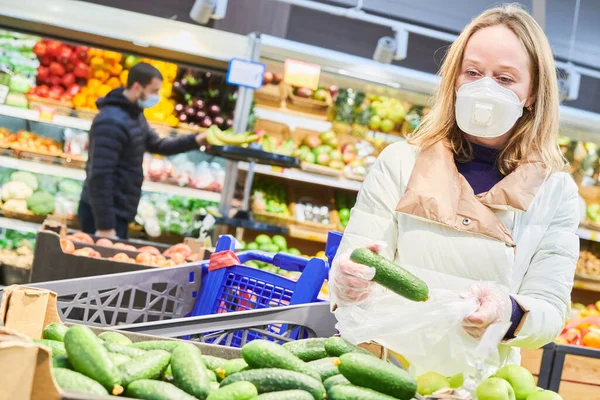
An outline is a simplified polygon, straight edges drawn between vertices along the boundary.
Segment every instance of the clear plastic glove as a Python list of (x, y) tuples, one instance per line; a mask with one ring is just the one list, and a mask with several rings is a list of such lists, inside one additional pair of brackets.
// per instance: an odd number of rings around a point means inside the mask
[(498, 322), (510, 322), (512, 310), (512, 304), (508, 292), (503, 288), (497, 285), (486, 283), (472, 285), (469, 291), (461, 296), (464, 298), (474, 298), (478, 301), (479, 305), (478, 309), (470, 315), (464, 318), (462, 325), (466, 332), (474, 338), (478, 339), (482, 337), (488, 327), (492, 324)]
[[(375, 269), (364, 265), (356, 263), (350, 260), (350, 253), (341, 254), (338, 264), (335, 279), (332, 286), (333, 292), (340, 305), (360, 303), (366, 300), (371, 293), (372, 281), (375, 275)], [(383, 248), (388, 246), (384, 243), (377, 243), (366, 247), (377, 253)]]

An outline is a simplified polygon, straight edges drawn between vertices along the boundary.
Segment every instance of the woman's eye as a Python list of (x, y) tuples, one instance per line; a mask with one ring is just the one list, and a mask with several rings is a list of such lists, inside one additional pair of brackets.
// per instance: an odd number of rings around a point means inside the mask
[(497, 79), (502, 83), (506, 83), (504, 84), (511, 83), (514, 81), (512, 79), (504, 76), (500, 77)]
[(476, 71), (470, 70), (468, 72), (467, 70), (467, 75), (473, 77), (477, 76), (478, 75)]

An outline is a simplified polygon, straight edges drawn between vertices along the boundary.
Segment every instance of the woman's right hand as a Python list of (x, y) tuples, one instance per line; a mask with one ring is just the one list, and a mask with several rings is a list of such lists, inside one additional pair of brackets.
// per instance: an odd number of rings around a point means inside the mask
[[(371, 293), (372, 281), (375, 275), (375, 269), (371, 267), (351, 261), (350, 257), (350, 253), (346, 253), (340, 256), (335, 277), (335, 282), (332, 289), (336, 297), (338, 304), (353, 304), (365, 301)], [(378, 254), (382, 245), (374, 244), (366, 247)]]

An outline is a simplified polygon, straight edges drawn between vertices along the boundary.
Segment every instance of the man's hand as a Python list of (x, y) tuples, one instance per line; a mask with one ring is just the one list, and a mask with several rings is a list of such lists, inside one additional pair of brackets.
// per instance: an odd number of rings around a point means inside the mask
[(116, 238), (117, 237), (115, 229), (110, 229), (112, 230), (97, 230), (95, 234), (98, 237), (112, 238)]
[(206, 133), (202, 132), (204, 133), (201, 133), (197, 134), (195, 140), (199, 147), (205, 146), (208, 144), (206, 138)]

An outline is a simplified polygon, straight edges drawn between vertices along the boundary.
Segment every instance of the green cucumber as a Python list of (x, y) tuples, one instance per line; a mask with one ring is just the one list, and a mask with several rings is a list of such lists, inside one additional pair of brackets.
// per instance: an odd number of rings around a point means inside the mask
[(350, 257), (352, 261), (361, 264), (366, 265), (375, 269), (375, 275), (372, 280), (389, 289), (397, 294), (410, 300), (422, 302), (428, 300), (429, 296), (429, 288), (425, 282), (408, 271), (382, 256), (366, 248), (361, 248), (353, 251)]
[(209, 384), (210, 382), (207, 372), (208, 371), (203, 361), (200, 349), (196, 346), (190, 343), (185, 343), (179, 342), (178, 346), (173, 350), (171, 360), (171, 366), (173, 374), (173, 383), (179, 388), (191, 395), (202, 400), (207, 398), (210, 388)]
[(91, 394), (104, 395), (108, 395), (107, 391), (101, 384), (90, 378), (80, 373), (62, 368), (52, 368), (52, 376), (61, 389), (71, 391)]
[(133, 358), (139, 357), (145, 355), (146, 351), (136, 348), (130, 346), (126, 346), (110, 342), (103, 342), (103, 346), (111, 353), (115, 353), (124, 355)]
[(173, 379), (171, 364), (169, 364), (165, 371), (164, 370), (162, 378), (166, 381), (172, 383)]
[(370, 389), (351, 385), (336, 385), (327, 392), (327, 398), (331, 400), (397, 400), (396, 398)]
[(306, 363), (278, 344), (267, 340), (254, 340), (243, 346), (241, 350), (241, 355), (248, 364), (250, 368), (256, 369), (263, 368), (279, 368), (299, 372), (320, 380), (320, 375), (309, 367)]
[(64, 341), (64, 337), (69, 328), (61, 323), (53, 322), (46, 326), (43, 330), (42, 335), (43, 339), (55, 340), (62, 342)]
[(348, 353), (341, 356), (338, 367), (339, 371), (354, 385), (375, 390), (401, 400), (408, 400), (413, 398), (417, 390), (417, 384), (415, 379), (402, 369), (384, 361), (372, 356), (355, 353)]
[(258, 369), (242, 371), (225, 378), (221, 384), (221, 387), (241, 381), (247, 381), (252, 383), (257, 389), (259, 394), (273, 392), (298, 389), (309, 392), (315, 400), (320, 400), (325, 398), (326, 393), (322, 383), (319, 380), (298, 372), (288, 370), (272, 368)]
[(106, 331), (99, 334), (98, 338), (102, 339), (103, 341), (117, 344), (126, 346), (132, 344), (132, 342), (129, 338), (122, 334), (114, 331)]
[(158, 379), (168, 366), (171, 358), (171, 354), (163, 350), (153, 350), (147, 352), (144, 355), (131, 360), (121, 365), (119, 368), (122, 374), (122, 384), (126, 386), (133, 381), (141, 379)]
[(72, 369), (72, 366), (69, 361), (67, 356), (65, 355), (63, 356), (53, 356), (52, 359), (52, 366), (53, 368), (57, 368)]
[(331, 357), (338, 357), (344, 354), (349, 353), (360, 353), (365, 354), (372, 355), (370, 352), (360, 347), (355, 345), (340, 337), (331, 337), (326, 340), (325, 347), (327, 354)]
[(331, 377), (327, 379), (323, 382), (324, 387), (328, 392), (333, 386), (340, 385), (347, 385), (351, 384), (349, 380), (342, 375), (340, 374)]
[(268, 393), (264, 393), (253, 398), (253, 400), (312, 400), (313, 396), (310, 393), (303, 390), (289, 390), (285, 391), (273, 392)]
[(202, 358), (204, 361), (207, 368), (212, 371), (216, 373), (218, 368), (223, 366), (223, 364), (228, 360), (218, 357), (216, 357), (207, 355), (203, 355)]
[(302, 360), (308, 362), (324, 358), (328, 356), (328, 355), (325, 349), (326, 338), (312, 338), (301, 340), (293, 341), (283, 344), (283, 347)]
[(109, 356), (110, 358), (116, 366), (119, 366), (131, 360), (131, 358), (125, 355), (117, 353), (110, 353), (109, 351)]
[(133, 398), (149, 400), (197, 400), (196, 398), (186, 393), (172, 384), (160, 381), (147, 379), (140, 379), (129, 384), (126, 389), (125, 396)]
[(324, 381), (333, 376), (341, 374), (338, 369), (337, 364), (339, 362), (339, 358), (335, 357), (326, 358), (309, 362), (307, 365), (316, 372), (318, 373), (322, 381)]
[(217, 368), (216, 373), (218, 379), (222, 380), (231, 375), (235, 373), (240, 372), (247, 369), (248, 365), (244, 359), (230, 359), (225, 362), (221, 367)]
[(255, 398), (258, 394), (256, 387), (252, 383), (244, 381), (240, 381), (224, 387), (222, 387), (210, 393), (207, 400), (249, 400)]
[(211, 369), (206, 369), (206, 373), (207, 377), (210, 382), (217, 382), (217, 378), (216, 373), (210, 370)]
[(219, 389), (220, 388), (220, 384), (217, 382), (209, 382), (209, 394)]
[(182, 343), (182, 341), (162, 340), (152, 340), (150, 341), (145, 341), (133, 343), (130, 347), (131, 347), (143, 350), (164, 350), (170, 352), (172, 352), (178, 345)]
[(121, 375), (119, 369), (114, 364), (110, 358), (107, 350), (99, 339), (95, 335), (91, 329), (85, 326), (74, 326), (69, 329), (65, 336), (65, 346), (69, 360), (76, 371), (85, 375), (93, 379), (101, 384), (114, 395), (118, 395), (122, 393), (123, 389), (121, 385)]
[(34, 339), (33, 341), (38, 344), (43, 345), (51, 349), (51, 352), (52, 356), (66, 356), (67, 354), (64, 343), (60, 341), (55, 340), (43, 339)]

